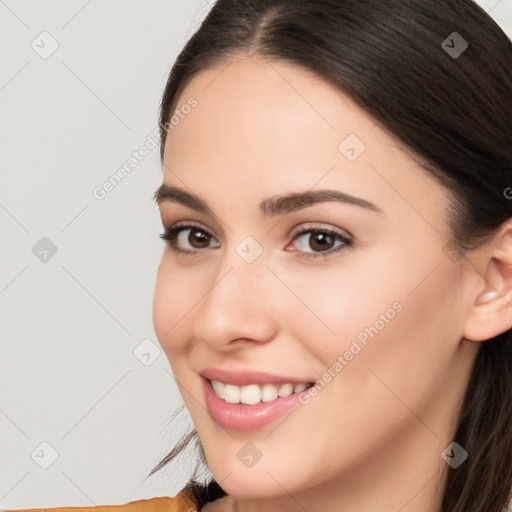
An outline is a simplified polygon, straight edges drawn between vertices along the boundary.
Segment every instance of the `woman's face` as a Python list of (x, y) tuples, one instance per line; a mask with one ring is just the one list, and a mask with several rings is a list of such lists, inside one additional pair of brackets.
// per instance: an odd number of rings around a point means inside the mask
[[(308, 71), (288, 63), (241, 58), (198, 74), (181, 94), (165, 146), (163, 184), (183, 190), (183, 195), (161, 194), (158, 202), (164, 227), (183, 226), (179, 235), (165, 245), (156, 280), (153, 315), (155, 329), (204, 447), (211, 473), (229, 495), (269, 498), (291, 494), (306, 497), (308, 490), (330, 489), (331, 494), (355, 492), (361, 482), (371, 479), (373, 488), (389, 486), (390, 478), (399, 478), (404, 495), (422, 500), (421, 485), (446, 465), (440, 455), (450, 442), (449, 435), (478, 344), (461, 340), (469, 307), (465, 292), (472, 281), (468, 269), (449, 251), (448, 194), (428, 176), (370, 116), (334, 87)], [(270, 373), (295, 382), (316, 383), (316, 394), (304, 391), (292, 399), (278, 398), (277, 402), (288, 404), (273, 420), (260, 420), (266, 413), (280, 408), (273, 401), (233, 406), (216, 397), (213, 418), (208, 405), (203, 370), (212, 369)], [(182, 200), (189, 193), (208, 206), (203, 212)], [(311, 194), (322, 201), (277, 199), (292, 194)], [(337, 201), (327, 190), (353, 198)], [(250, 419), (233, 418), (242, 407)], [(252, 383), (274, 382), (254, 378)], [(257, 415), (250, 407), (263, 409)]]

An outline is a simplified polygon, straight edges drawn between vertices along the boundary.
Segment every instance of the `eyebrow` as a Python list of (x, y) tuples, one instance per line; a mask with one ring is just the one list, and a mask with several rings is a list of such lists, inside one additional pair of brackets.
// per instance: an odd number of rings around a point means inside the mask
[[(364, 199), (350, 195), (341, 191), (325, 189), (298, 192), (283, 196), (274, 196), (260, 202), (259, 208), (262, 215), (269, 217), (279, 215), (283, 215), (290, 212), (299, 210), (319, 203), (334, 202), (357, 206), (363, 208), (382, 214), (384, 213), (378, 206)], [(154, 200), (158, 206), (163, 203), (172, 202), (181, 204), (190, 208), (198, 212), (214, 216), (213, 212), (204, 201), (194, 194), (186, 191), (177, 187), (162, 184), (154, 194)]]

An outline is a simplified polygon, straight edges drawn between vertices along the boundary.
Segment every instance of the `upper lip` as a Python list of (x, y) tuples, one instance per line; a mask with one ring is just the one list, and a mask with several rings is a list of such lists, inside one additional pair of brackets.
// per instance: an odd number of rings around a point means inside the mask
[(207, 379), (212, 380), (216, 380), (226, 384), (241, 386), (252, 384), (286, 383), (308, 383), (313, 382), (308, 379), (299, 379), (295, 377), (291, 377), (263, 372), (247, 370), (225, 370), (218, 368), (208, 368), (201, 371), (200, 374)]

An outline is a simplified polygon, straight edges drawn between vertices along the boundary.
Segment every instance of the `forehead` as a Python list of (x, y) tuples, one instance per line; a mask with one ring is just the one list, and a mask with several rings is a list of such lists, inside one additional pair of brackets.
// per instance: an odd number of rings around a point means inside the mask
[[(265, 144), (266, 155), (276, 154), (298, 155), (311, 149), (303, 146), (306, 141), (308, 147), (322, 140), (323, 149), (329, 148), (337, 157), (339, 140), (347, 129), (365, 139), (376, 122), (338, 89), (310, 71), (290, 63), (282, 61), (270, 61), (259, 58), (236, 57), (226, 62), (201, 72), (195, 76), (178, 98), (176, 111), (180, 116), (179, 126), (173, 126), (168, 135), (169, 146), (179, 146), (183, 138), (194, 133), (205, 149), (214, 144), (225, 153), (230, 147), (235, 154), (235, 148), (242, 149), (246, 155)], [(197, 99), (197, 106), (188, 114), (182, 115), (180, 111), (191, 97)], [(209, 136), (205, 141), (205, 131)]]
[[(447, 192), (402, 149), (398, 141), (371, 116), (335, 86), (309, 70), (284, 61), (269, 61), (258, 58), (236, 57), (214, 67), (201, 72), (195, 76), (181, 94), (175, 107), (180, 121), (169, 129), (164, 156), (164, 182), (180, 186), (180, 179), (192, 186), (198, 194), (207, 190), (212, 181), (222, 185), (222, 190), (262, 199), (281, 192), (318, 188), (337, 188), (345, 192), (367, 198), (386, 209), (393, 205), (406, 210), (414, 208), (432, 218), (432, 222), (443, 222), (442, 205), (448, 198)], [(193, 109), (183, 108), (192, 97), (196, 103)]]

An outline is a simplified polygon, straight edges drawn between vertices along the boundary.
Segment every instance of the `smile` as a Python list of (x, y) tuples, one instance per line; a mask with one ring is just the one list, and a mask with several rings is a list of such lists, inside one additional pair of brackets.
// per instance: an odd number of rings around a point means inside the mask
[[(314, 383), (282, 383), (277, 385), (273, 384), (250, 384), (243, 386), (239, 386), (208, 379), (203, 377), (203, 386), (207, 410), (211, 418), (219, 425), (226, 429), (237, 431), (253, 431), (267, 427), (301, 404), (299, 398)], [(241, 403), (240, 399), (251, 403)], [(234, 401), (230, 402), (226, 399)]]
[(228, 384), (212, 379), (211, 384), (216, 395), (227, 403), (253, 405), (263, 402), (270, 402), (275, 400), (279, 397), (286, 397), (295, 393), (299, 393), (312, 386), (312, 383), (285, 383), (276, 385), (268, 383), (263, 385), (255, 384), (251, 384), (243, 386), (239, 386)]

